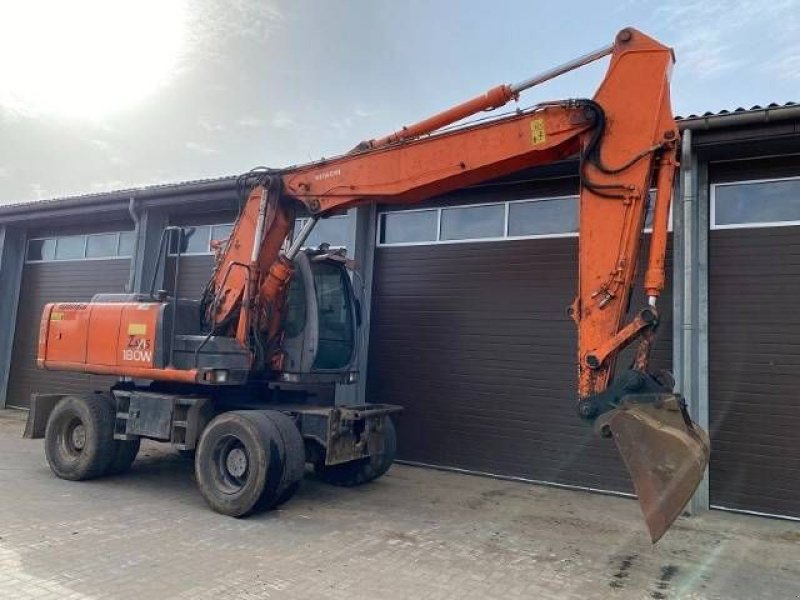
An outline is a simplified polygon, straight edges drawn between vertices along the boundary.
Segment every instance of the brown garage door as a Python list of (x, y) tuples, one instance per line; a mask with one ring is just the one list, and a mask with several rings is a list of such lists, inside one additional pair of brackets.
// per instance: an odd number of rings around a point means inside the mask
[[(207, 285), (212, 274), (214, 261), (212, 255), (190, 255), (181, 257), (178, 275), (177, 291), (180, 298), (200, 299)], [(175, 291), (175, 258), (170, 258), (166, 269), (164, 286), (172, 295)]]
[(106, 260), (69, 260), (26, 264), (24, 268), (15, 334), (9, 383), (8, 405), (27, 408), (31, 392), (80, 393), (107, 388), (114, 382), (114, 378), (74, 373), (52, 372), (37, 369), (35, 362), (41, 313), (45, 304), (53, 301), (86, 302), (97, 292), (123, 292), (128, 281), (130, 260), (125, 258)]
[[(410, 461), (599, 489), (631, 492), (630, 480), (611, 442), (594, 438), (590, 428), (579, 421), (573, 407), (576, 385), (574, 325), (564, 314), (576, 291), (577, 238), (565, 238), (378, 248), (376, 254), (368, 380), (369, 401), (402, 404), (406, 410), (398, 420), (400, 458)], [(671, 296), (668, 292), (661, 301), (664, 320), (661, 337), (653, 361), (664, 368), (671, 363)]]
[(710, 499), (712, 506), (800, 518), (800, 445), (797, 433), (800, 429), (800, 315), (795, 308), (800, 294), (800, 227), (770, 227), (711, 231), (709, 252), (709, 376), (712, 449), (710, 469)]
[[(212, 273), (214, 263), (210, 245), (211, 241), (227, 239), (236, 216), (229, 212), (181, 215), (173, 217), (173, 223), (186, 228), (182, 245), (177, 283), (177, 294), (183, 298), (200, 299)], [(164, 275), (164, 286), (171, 294), (175, 293), (176, 283), (175, 274), (177, 244), (178, 240), (177, 234), (174, 234)]]

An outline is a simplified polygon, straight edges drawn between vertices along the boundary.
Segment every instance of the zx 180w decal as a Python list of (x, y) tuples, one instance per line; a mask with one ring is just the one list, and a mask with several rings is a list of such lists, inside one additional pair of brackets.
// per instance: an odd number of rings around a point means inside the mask
[(152, 354), (151, 343), (149, 339), (138, 337), (133, 335), (129, 335), (128, 345), (122, 351), (122, 357), (124, 361), (144, 362), (150, 364), (152, 363)]

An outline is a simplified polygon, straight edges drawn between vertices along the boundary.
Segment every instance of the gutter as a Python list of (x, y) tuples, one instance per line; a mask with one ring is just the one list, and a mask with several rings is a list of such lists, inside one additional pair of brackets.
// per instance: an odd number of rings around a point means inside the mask
[(0, 205), (0, 220), (7, 216), (18, 214), (27, 214), (34, 212), (68, 208), (113, 205), (124, 207), (123, 203), (133, 195), (139, 200), (156, 199), (160, 200), (165, 204), (169, 204), (184, 196), (202, 193), (217, 192), (228, 192), (234, 188), (236, 177), (228, 177), (220, 179), (205, 181), (170, 184), (134, 189), (123, 190), (86, 196), (77, 196), (41, 201), (37, 201), (14, 204)]
[(691, 130), (698, 131), (722, 128), (762, 124), (795, 119), (800, 120), (800, 104), (785, 106), (773, 106), (760, 109), (692, 117), (678, 119), (677, 124), (680, 130)]

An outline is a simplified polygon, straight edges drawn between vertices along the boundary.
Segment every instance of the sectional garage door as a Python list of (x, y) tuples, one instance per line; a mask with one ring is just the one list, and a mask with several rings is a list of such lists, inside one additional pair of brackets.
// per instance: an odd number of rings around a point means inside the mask
[[(28, 407), (31, 392), (82, 393), (109, 387), (116, 379), (75, 373), (50, 372), (37, 369), (35, 362), (41, 313), (45, 304), (54, 301), (86, 302), (97, 292), (123, 292), (128, 284), (132, 238), (129, 233), (91, 236), (71, 236), (55, 237), (29, 241), (28, 258), (23, 274), (12, 356), (12, 364), (9, 381), (8, 402), (9, 406)], [(118, 253), (126, 256), (117, 258)]]
[[(632, 491), (627, 473), (611, 442), (595, 438), (590, 428), (579, 421), (573, 408), (576, 392), (575, 327), (564, 311), (575, 295), (577, 264), (577, 237), (556, 236), (551, 238), (425, 244), (420, 241), (377, 247), (372, 307), (368, 386), (369, 401), (401, 404), (406, 410), (398, 420), (400, 458), (408, 461), (591, 488), (627, 492)], [(667, 293), (661, 303), (664, 314), (663, 332), (656, 349), (655, 363), (668, 367), (671, 356), (671, 296)], [(411, 216), (405, 224), (410, 235), (425, 236), (424, 218)], [(381, 240), (394, 242), (390, 219), (381, 221)], [(438, 230), (447, 231), (447, 214), (438, 216)], [(631, 305), (639, 306), (640, 294)], [(492, 218), (488, 212), (479, 219)]]
[(797, 301), (800, 296), (800, 179), (784, 179), (771, 181), (720, 184), (712, 187), (712, 229), (709, 247), (710, 282), (709, 331), (709, 378), (712, 451), (710, 470), (710, 499), (712, 506), (800, 518), (800, 324)]

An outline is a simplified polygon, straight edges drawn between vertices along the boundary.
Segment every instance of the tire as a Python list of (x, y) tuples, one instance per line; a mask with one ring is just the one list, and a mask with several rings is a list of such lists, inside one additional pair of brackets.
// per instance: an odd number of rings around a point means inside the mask
[(383, 451), (366, 458), (341, 464), (329, 466), (322, 464), (315, 465), (315, 471), (321, 480), (330, 484), (343, 487), (350, 487), (364, 484), (379, 478), (388, 471), (395, 459), (397, 446), (396, 433), (392, 420), (388, 417), (384, 417), (384, 434), (385, 438)]
[(123, 473), (129, 470), (139, 452), (141, 440), (137, 438), (133, 440), (115, 440), (116, 450), (115, 454), (106, 472), (106, 475), (115, 475)]
[(115, 412), (114, 408), (105, 394), (80, 396), (66, 396), (56, 404), (48, 419), (45, 436), (45, 449), (46, 457), (52, 471), (60, 478), (74, 481), (92, 479), (106, 474), (117, 450), (113, 436)]
[(241, 517), (273, 506), (279, 498), (282, 491), (281, 484), (284, 474), (285, 449), (280, 432), (270, 419), (255, 411), (231, 411), (220, 414), (209, 423), (202, 433), (195, 457), (195, 473), (199, 489), (208, 505), (217, 512), (234, 517)]
[(286, 414), (276, 411), (261, 411), (257, 414), (263, 415), (273, 423), (280, 433), (283, 442), (284, 452), (283, 464), (284, 470), (278, 492), (278, 496), (275, 502), (270, 508), (276, 507), (286, 502), (296, 493), (299, 488), (305, 473), (305, 448), (304, 441), (293, 419)]

